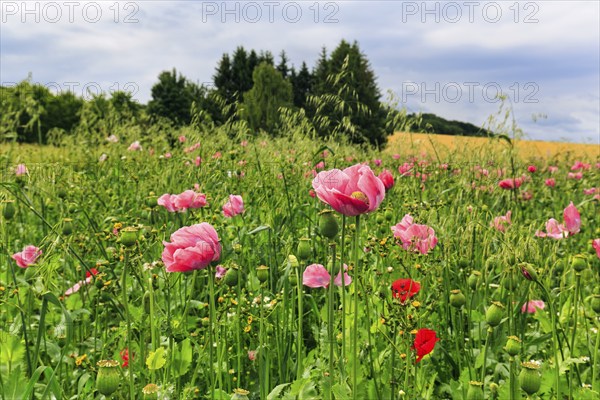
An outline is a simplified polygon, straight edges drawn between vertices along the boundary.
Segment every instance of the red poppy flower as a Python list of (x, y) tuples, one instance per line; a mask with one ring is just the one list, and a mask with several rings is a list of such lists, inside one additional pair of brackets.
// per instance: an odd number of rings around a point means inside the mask
[(130, 358), (129, 354), (129, 350), (126, 348), (127, 349), (123, 349), (120, 353), (120, 355), (123, 361), (122, 367), (128, 367), (128, 365)]
[(433, 351), (436, 342), (440, 340), (440, 339), (436, 337), (436, 332), (429, 329), (423, 328), (418, 331), (411, 349), (416, 349), (417, 355), (416, 363), (420, 362), (423, 357)]
[(412, 280), (413, 279), (405, 279), (397, 279), (392, 285), (392, 294), (394, 298), (398, 298), (403, 303), (409, 298), (411, 298), (419, 292), (420, 288), (420, 283)]

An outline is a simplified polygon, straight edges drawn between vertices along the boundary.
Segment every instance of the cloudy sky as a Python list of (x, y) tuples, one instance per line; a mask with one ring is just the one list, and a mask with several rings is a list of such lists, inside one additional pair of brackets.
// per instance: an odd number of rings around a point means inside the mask
[(529, 138), (600, 144), (600, 4), (597, 0), (581, 1), (273, 1), (75, 1), (2, 1), (0, 5), (0, 84), (9, 85), (24, 79), (31, 73), (34, 81), (48, 86), (53, 90), (71, 90), (80, 95), (90, 91), (128, 90), (142, 103), (149, 101), (151, 88), (161, 71), (175, 68), (189, 79), (201, 83), (210, 83), (217, 63), (224, 52), (232, 53), (237, 46), (259, 50), (268, 50), (276, 55), (285, 50), (291, 63), (298, 67), (303, 61), (313, 67), (322, 47), (332, 51), (342, 39), (357, 42), (370, 61), (383, 95), (392, 94), (396, 101), (411, 112), (432, 112), (448, 119), (468, 121), (480, 126), (500, 109), (497, 93), (506, 94), (518, 124)]

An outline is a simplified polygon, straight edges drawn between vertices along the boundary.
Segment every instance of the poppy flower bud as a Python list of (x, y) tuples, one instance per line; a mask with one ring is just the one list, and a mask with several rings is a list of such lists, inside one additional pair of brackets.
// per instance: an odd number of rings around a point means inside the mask
[(233, 287), (237, 285), (239, 280), (239, 269), (235, 266), (231, 266), (227, 271), (224, 277), (224, 281), (228, 286)]
[(522, 365), (522, 369), (518, 377), (521, 389), (527, 393), (530, 396), (535, 393), (540, 389), (541, 383), (541, 375), (539, 371), (539, 364), (532, 362), (523, 362)]
[(393, 215), (392, 211), (388, 209), (389, 210), (385, 210), (384, 216), (387, 221), (391, 221), (393, 219)]
[(307, 261), (312, 254), (312, 250), (311, 248), (310, 239), (309, 238), (300, 238), (299, 241), (298, 245), (297, 254), (300, 259), (300, 260)]
[(580, 254), (578, 254), (573, 257), (571, 261), (571, 265), (573, 269), (577, 272), (580, 272), (587, 268), (587, 261), (585, 256)]
[(477, 286), (481, 276), (481, 272), (477, 271), (473, 271), (468, 278), (468, 286), (473, 290), (475, 290)]
[(70, 218), (65, 218), (63, 219), (62, 234), (66, 236), (72, 234), (73, 230), (72, 219)]
[(266, 282), (269, 276), (269, 267), (265, 266), (266, 265), (262, 265), (258, 267), (256, 271), (257, 273), (257, 277), (261, 283), (262, 283)]
[(144, 400), (155, 400), (159, 397), (158, 396), (159, 387), (155, 384), (152, 383), (147, 385), (142, 389), (143, 399)]
[(383, 223), (385, 219), (384, 218), (381, 214), (377, 214), (376, 218), (376, 222), (377, 224), (381, 224)]
[(505, 350), (509, 355), (513, 357), (520, 353), (521, 347), (521, 341), (518, 337), (514, 336), (509, 336), (506, 343)]
[(491, 305), (487, 310), (485, 316), (486, 321), (489, 326), (494, 327), (498, 326), (502, 319), (504, 311), (504, 307), (501, 302), (494, 301)]
[(127, 227), (121, 230), (121, 235), (120, 239), (122, 244), (127, 247), (131, 247), (135, 245), (138, 238), (138, 230), (135, 228), (131, 227)]
[(6, 200), (5, 203), (3, 210), (3, 217), (7, 220), (9, 220), (13, 218), (16, 210), (14, 206), (14, 201), (12, 200)]
[(249, 400), (248, 395), (250, 392), (246, 390), (237, 388), (239, 389), (234, 389), (234, 393), (231, 398), (231, 400)]
[(332, 239), (337, 235), (339, 227), (332, 210), (325, 210), (320, 213), (319, 224), (319, 231), (321, 235), (326, 237)]
[(294, 268), (298, 268), (299, 267), (299, 263), (298, 260), (295, 255), (290, 254), (288, 257), (288, 262), (290, 266), (290, 267)]
[(528, 263), (522, 263), (519, 265), (522, 273), (525, 278), (531, 281), (537, 281), (538, 279), (538, 275), (533, 265)]
[(157, 206), (157, 201), (158, 199), (154, 192), (150, 192), (149, 196), (147, 197), (146, 198), (145, 202), (146, 206), (152, 208), (156, 206)]
[(467, 393), (466, 399), (469, 400), (483, 400), (485, 399), (483, 389), (483, 382), (471, 381), (469, 383), (469, 387)]
[(458, 289), (456, 290), (452, 290), (450, 296), (450, 305), (456, 308), (461, 308), (466, 303), (466, 299), (465, 295), (461, 292), (462, 291)]
[(591, 302), (592, 309), (598, 314), (600, 314), (600, 295), (594, 295)]
[(118, 388), (120, 383), (121, 377), (119, 370), (120, 366), (119, 362), (115, 360), (101, 360), (97, 364), (99, 368), (96, 381), (96, 388), (102, 395), (109, 396), (115, 392)]
[(232, 247), (235, 253), (237, 254), (241, 254), (242, 252), (242, 245), (238, 243), (234, 243)]

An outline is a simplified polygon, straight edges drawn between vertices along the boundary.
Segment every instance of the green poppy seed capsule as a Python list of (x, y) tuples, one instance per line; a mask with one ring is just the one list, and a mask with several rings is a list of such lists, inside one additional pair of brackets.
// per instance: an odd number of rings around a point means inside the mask
[(248, 394), (250, 393), (249, 391), (242, 389), (238, 389), (240, 388), (232, 390), (234, 391), (234, 392), (231, 398), (231, 400), (249, 400)]
[(539, 371), (539, 364), (532, 362), (526, 362), (522, 364), (522, 369), (520, 373), (518, 378), (520, 385), (521, 389), (527, 393), (530, 396), (537, 392), (541, 386), (541, 375)]
[(393, 219), (393, 215), (392, 211), (388, 209), (389, 210), (386, 210), (384, 214), (385, 218), (387, 221), (391, 221)]
[(460, 291), (462, 290), (456, 289), (458, 290), (452, 290), (450, 296), (450, 305), (456, 308), (460, 308), (463, 307), (466, 302), (466, 298), (464, 294)]
[(507, 339), (507, 344), (506, 342), (505, 350), (509, 355), (514, 357), (515, 356), (520, 353), (521, 347), (521, 341), (518, 337), (514, 336), (509, 336)]
[(236, 267), (230, 267), (227, 271), (224, 277), (224, 281), (228, 286), (233, 287), (237, 285), (239, 280), (239, 269)]
[(469, 400), (483, 400), (485, 399), (483, 389), (483, 382), (471, 381), (469, 383), (469, 387), (467, 393), (466, 399)]
[(571, 261), (571, 265), (573, 269), (577, 272), (580, 272), (587, 268), (587, 260), (585, 256), (581, 254), (578, 254), (573, 257)]
[(475, 290), (476, 289), (479, 282), (481, 276), (481, 272), (477, 271), (473, 271), (468, 278), (468, 286), (473, 290)]
[(333, 211), (329, 210), (325, 210), (320, 213), (319, 224), (319, 231), (322, 236), (332, 239), (336, 237), (339, 229), (338, 224)]
[(7, 200), (4, 205), (3, 212), (3, 217), (7, 220), (9, 220), (13, 218), (15, 214), (16, 210), (14, 206), (14, 200)]
[(301, 260), (305, 261), (309, 259), (311, 257), (312, 253), (311, 243), (309, 238), (300, 238), (299, 241), (298, 245), (297, 254), (300, 259)]
[(112, 395), (118, 388), (121, 380), (121, 376), (119, 371), (120, 365), (118, 361), (112, 360), (102, 360), (97, 363), (99, 368), (96, 381), (96, 389), (102, 394), (106, 396)]
[(592, 309), (598, 314), (600, 314), (600, 295), (594, 295), (591, 302)]
[(504, 312), (504, 306), (499, 302), (494, 301), (487, 310), (485, 316), (486, 321), (489, 326), (494, 327), (498, 326), (502, 319)]
[(73, 231), (73, 227), (72, 220), (71, 218), (65, 218), (64, 220), (63, 218), (62, 233), (62, 234), (66, 236), (71, 235)]
[(377, 224), (381, 224), (383, 223), (385, 219), (383, 218), (385, 217), (380, 214), (377, 214), (376, 218), (376, 222)]
[(155, 193), (149, 193), (151, 194), (147, 197), (146, 198), (145, 202), (146, 206), (152, 208), (156, 206), (157, 206), (157, 197), (153, 194)]
[(155, 384), (152, 383), (147, 385), (142, 389), (143, 399), (144, 400), (154, 400), (158, 399), (158, 395), (159, 387)]
[(563, 260), (561, 259), (554, 264), (554, 270), (557, 274), (557, 275), (561, 274), (564, 270), (565, 264)]
[(262, 265), (258, 267), (256, 271), (257, 273), (257, 277), (261, 283), (263, 283), (267, 281), (269, 276), (269, 267), (265, 266), (266, 265)]
[(120, 238), (123, 245), (127, 247), (131, 247), (135, 245), (137, 241), (138, 237), (138, 231), (136, 228), (132, 227), (127, 227), (123, 229), (122, 228)]

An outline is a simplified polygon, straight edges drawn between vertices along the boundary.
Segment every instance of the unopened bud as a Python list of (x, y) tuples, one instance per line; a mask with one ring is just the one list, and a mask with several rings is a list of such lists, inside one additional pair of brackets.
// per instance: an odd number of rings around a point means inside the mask
[(300, 238), (299, 241), (298, 245), (297, 254), (300, 259), (301, 260), (305, 261), (309, 259), (310, 258), (312, 254), (312, 250), (310, 240), (309, 238)]
[(3, 217), (7, 220), (9, 220), (13, 218), (15, 214), (16, 210), (14, 206), (14, 200), (6, 200), (4, 205), (3, 212)]
[(330, 239), (336, 238), (338, 231), (338, 224), (333, 212), (333, 211), (329, 210), (325, 210), (320, 213), (319, 224), (319, 230), (320, 234)]
[(519, 265), (522, 273), (525, 278), (531, 281), (536, 281), (538, 280), (538, 276), (537, 272), (532, 264), (526, 263), (522, 263)]

